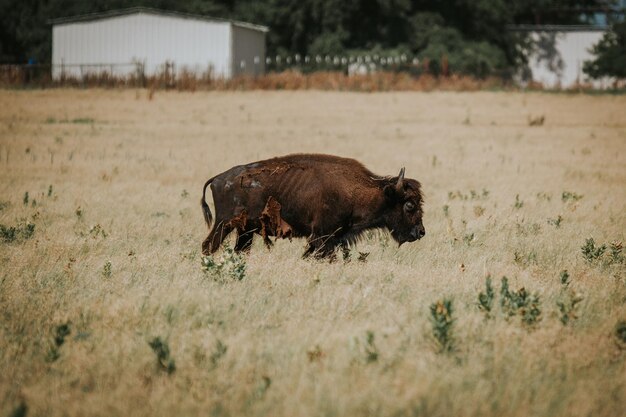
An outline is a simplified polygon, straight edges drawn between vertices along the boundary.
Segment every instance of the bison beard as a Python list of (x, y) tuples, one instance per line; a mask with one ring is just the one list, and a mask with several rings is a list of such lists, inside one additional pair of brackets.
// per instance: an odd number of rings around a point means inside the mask
[(207, 255), (216, 251), (227, 236), (233, 231), (237, 231), (236, 251), (245, 251), (250, 249), (255, 234), (259, 234), (269, 248), (273, 245), (270, 237), (279, 238), (306, 237), (308, 245), (303, 257), (312, 255), (318, 258), (334, 258), (337, 247), (346, 248), (357, 241), (365, 230), (378, 228), (387, 229), (399, 244), (419, 239), (425, 235), (422, 219), (422, 199), (420, 182), (404, 177), (404, 167), (396, 177), (375, 175), (356, 160), (327, 155), (307, 154), (295, 154), (234, 167), (210, 179), (205, 183), (201, 202), (205, 221), (210, 229), (213, 222), (212, 214), (206, 202), (206, 189), (210, 184), (216, 211), (215, 224), (202, 245), (202, 254)]

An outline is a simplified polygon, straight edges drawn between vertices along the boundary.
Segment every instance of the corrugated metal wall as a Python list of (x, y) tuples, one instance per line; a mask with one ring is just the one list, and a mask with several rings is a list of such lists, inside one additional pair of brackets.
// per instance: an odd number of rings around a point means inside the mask
[[(63, 71), (69, 75), (78, 76), (89, 71), (103, 71), (102, 67), (88, 66), (92, 64), (113, 64), (110, 68), (104, 67), (107, 71), (112, 70), (114, 74), (128, 74), (136, 70), (133, 65), (119, 66), (114, 64), (128, 64), (136, 61), (145, 62), (145, 70), (147, 75), (159, 72), (166, 61), (174, 61), (177, 71), (185, 68), (198, 74), (205, 73), (211, 66), (214, 75), (228, 77), (232, 76), (231, 37), (231, 29), (233, 25), (229, 22), (213, 22), (194, 19), (140, 13), (132, 15), (121, 16), (92, 21), (58, 24), (53, 27), (53, 77), (59, 77)], [(254, 42), (254, 46), (248, 45), (241, 36), (237, 34), (238, 46), (244, 50), (242, 57), (261, 55), (264, 65), (264, 33), (258, 32), (258, 36), (244, 36)], [(83, 68), (70, 65), (82, 64)], [(257, 31), (245, 29), (253, 33)]]
[(233, 46), (233, 55), (232, 66), (234, 75), (246, 74), (251, 75), (262, 75), (265, 71), (265, 33), (234, 24), (232, 25)]

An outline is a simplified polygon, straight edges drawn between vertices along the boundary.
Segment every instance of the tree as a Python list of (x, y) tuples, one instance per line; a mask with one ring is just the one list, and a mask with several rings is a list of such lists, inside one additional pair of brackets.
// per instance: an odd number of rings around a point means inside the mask
[(596, 58), (594, 60), (585, 62), (583, 68), (584, 72), (593, 78), (600, 78), (606, 76), (610, 76), (620, 78), (626, 78), (626, 21), (614, 24), (611, 31), (607, 32), (597, 44), (593, 46), (592, 51)]

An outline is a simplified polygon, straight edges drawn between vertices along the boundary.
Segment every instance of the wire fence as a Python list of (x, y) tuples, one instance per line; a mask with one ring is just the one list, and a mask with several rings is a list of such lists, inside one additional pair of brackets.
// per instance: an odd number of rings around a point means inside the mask
[[(156, 83), (160, 86), (174, 86), (178, 80), (194, 78), (201, 82), (216, 81), (225, 78), (223, 74), (215, 71), (211, 66), (190, 68), (186, 66), (178, 66), (171, 60), (148, 70), (144, 62), (137, 61), (125, 63), (46, 64), (10, 64), (0, 65), (0, 86), (41, 86), (64, 85), (86, 86), (111, 84), (144, 87)], [(405, 55), (387, 56), (375, 54), (353, 55), (294, 55), (277, 55), (262, 57), (256, 56), (249, 60), (242, 60), (233, 64), (230, 73), (235, 77), (240, 76), (257, 77), (287, 71), (298, 71), (306, 74), (316, 72), (339, 72), (349, 75), (360, 75), (386, 71), (405, 72), (415, 75), (429, 72), (428, 61), (420, 62), (417, 58)]]
[[(435, 62), (405, 54), (395, 55), (370, 54), (352, 55), (295, 55), (254, 56), (249, 62), (242, 60), (238, 63), (233, 63), (230, 69), (233, 76), (228, 78), (208, 65), (204, 68), (177, 65), (172, 61), (148, 68), (144, 62), (68, 64), (30, 64), (0, 65), (0, 87), (7, 88), (86, 87), (127, 87), (157, 89), (209, 90), (265, 89), (269, 90), (292, 89), (310, 89), (364, 91), (391, 91), (408, 90), (425, 91), (436, 89), (460, 91), (514, 87), (514, 81), (508, 73), (499, 73), (480, 78), (450, 72), (445, 55)], [(532, 82), (523, 87), (529, 89), (543, 89), (542, 85)], [(591, 85), (577, 85), (567, 90), (589, 90)]]

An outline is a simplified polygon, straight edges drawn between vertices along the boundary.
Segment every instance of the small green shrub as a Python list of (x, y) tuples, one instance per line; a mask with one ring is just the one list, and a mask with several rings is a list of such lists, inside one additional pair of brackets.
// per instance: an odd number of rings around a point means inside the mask
[(536, 250), (531, 250), (527, 253), (523, 253), (519, 251), (514, 251), (514, 262), (521, 266), (525, 268), (531, 265), (536, 265), (538, 261), (538, 256)]
[(92, 118), (88, 118), (84, 117), (86, 118), (78, 118), (72, 119), (72, 121), (71, 122), (75, 124), (92, 124), (96, 121)]
[(23, 203), (24, 205), (28, 205), (29, 201), (29, 193), (30, 192), (26, 191), (23, 198)]
[(223, 280), (227, 278), (235, 279), (239, 281), (243, 280), (245, 278), (246, 270), (246, 265), (245, 258), (237, 253), (227, 245), (224, 245), (224, 251), (220, 259), (216, 259), (212, 256), (202, 256), (201, 261), (201, 266), (204, 271), (219, 280)]
[(475, 234), (473, 233), (468, 233), (463, 236), (463, 242), (468, 246), (470, 246), (472, 242), (473, 242), (475, 238)]
[(560, 315), (560, 320), (563, 325), (565, 325), (578, 318), (577, 313), (577, 305), (584, 299), (581, 295), (574, 292), (569, 286), (571, 282), (569, 274), (567, 270), (562, 270), (559, 279), (562, 288), (556, 302)]
[(574, 192), (564, 191), (563, 190), (562, 197), (562, 202), (574, 202), (578, 201), (583, 198), (583, 195), (578, 194)]
[(110, 261), (107, 261), (104, 265), (103, 267), (102, 274), (104, 278), (110, 278), (112, 273), (112, 265)]
[(28, 413), (28, 407), (26, 403), (22, 400), (18, 405), (9, 415), (11, 417), (26, 417)]
[(558, 215), (556, 218), (552, 219), (553, 218), (548, 218), (547, 221), (548, 224), (553, 226), (557, 228), (559, 228), (563, 219), (561, 215)]
[(5, 243), (19, 242), (30, 239), (34, 235), (35, 229), (35, 224), (28, 222), (21, 221), (18, 225), (14, 226), (7, 226), (0, 224), (0, 240)]
[(623, 321), (618, 322), (616, 326), (615, 327), (615, 334), (616, 340), (619, 346), (623, 348), (626, 348), (626, 320), (621, 320)]
[(622, 254), (623, 248), (623, 244), (619, 241), (615, 241), (610, 243), (610, 255), (609, 262), (612, 263), (624, 263), (625, 259), (623, 253)]
[(616, 264), (620, 264), (624, 263), (626, 259), (623, 254), (623, 243), (619, 241), (610, 242), (607, 248), (607, 244), (597, 245), (593, 238), (585, 239), (585, 243), (581, 248), (583, 257), (588, 263), (600, 265), (606, 267)]
[(519, 197), (519, 194), (517, 194), (515, 198), (514, 208), (517, 209), (519, 209), (523, 207), (524, 203)]
[(174, 359), (170, 357), (170, 350), (167, 341), (162, 341), (159, 337), (155, 337), (148, 343), (156, 355), (157, 359), (157, 366), (162, 370), (169, 374), (173, 373), (176, 369), (176, 367)]
[(51, 197), (53, 193), (53, 186), (51, 185), (50, 184), (48, 189), (47, 196), (50, 197)]
[(103, 237), (101, 238), (105, 238), (109, 235), (108, 234), (100, 224), (96, 224), (90, 228), (88, 233), (91, 237), (95, 239), (99, 236)]
[(491, 276), (487, 276), (485, 284), (486, 288), (485, 292), (480, 292), (478, 296), (478, 303), (479, 307), (482, 311), (486, 312), (487, 316), (489, 316), (491, 312), (493, 307), (493, 303), (495, 295), (494, 289), (493, 289)]
[(548, 201), (548, 202), (551, 201), (552, 195), (544, 192), (540, 192), (538, 193), (537, 194), (537, 199), (541, 201), (541, 200)]
[(454, 351), (454, 342), (452, 332), (452, 326), (454, 321), (452, 317), (453, 311), (452, 300), (446, 299), (437, 301), (430, 306), (430, 320), (431, 322), (433, 335), (438, 346), (440, 354)]
[(588, 238), (590, 239), (586, 239), (585, 244), (581, 248), (583, 256), (587, 262), (592, 263), (599, 259), (603, 255), (606, 250), (606, 245), (596, 246), (595, 240), (592, 238)]
[(354, 336), (351, 342), (351, 347), (359, 356), (355, 359), (359, 363), (363, 363), (367, 364), (375, 362), (379, 359), (379, 351), (375, 343), (375, 335), (373, 331), (367, 330), (364, 337), (360, 337)]
[(213, 353), (211, 354), (210, 359), (212, 367), (213, 368), (217, 367), (218, 363), (222, 357), (227, 353), (228, 347), (221, 342), (222, 341), (218, 339), (216, 342), (215, 349)]
[(501, 300), (500, 299), (502, 311), (508, 316), (520, 315), (523, 323), (529, 325), (535, 325), (541, 318), (540, 299), (538, 294), (530, 295), (523, 287), (516, 291), (509, 290), (508, 279), (507, 277), (503, 277), (501, 283), (501, 288), (500, 292)]
[(70, 326), (69, 322), (58, 325), (54, 328), (52, 341), (51, 342), (46, 353), (45, 360), (50, 363), (55, 362), (60, 356), (60, 348), (64, 343), (66, 338), (71, 332)]
[(365, 348), (365, 359), (366, 363), (374, 362), (378, 360), (379, 354), (378, 350), (375, 344), (375, 334), (371, 331), (367, 331), (366, 336), (364, 348)]
[(454, 200), (456, 199), (464, 201), (473, 200), (486, 200), (488, 197), (490, 192), (486, 189), (482, 188), (484, 189), (480, 192), (470, 188), (469, 193), (464, 193), (459, 190), (455, 191), (449, 191), (448, 196), (449, 200)]

